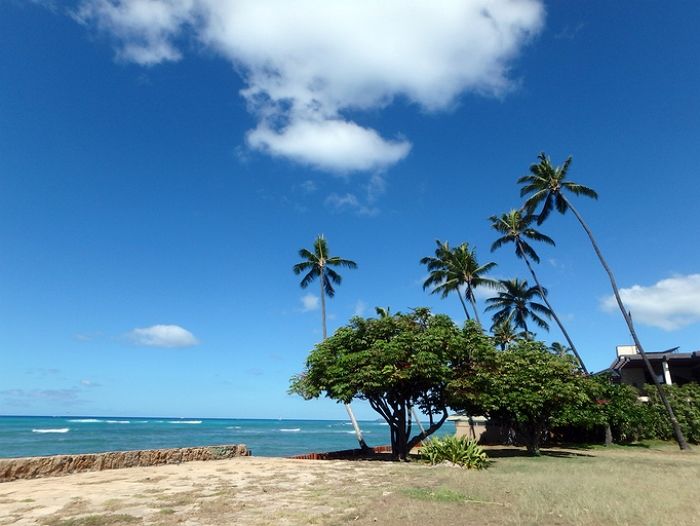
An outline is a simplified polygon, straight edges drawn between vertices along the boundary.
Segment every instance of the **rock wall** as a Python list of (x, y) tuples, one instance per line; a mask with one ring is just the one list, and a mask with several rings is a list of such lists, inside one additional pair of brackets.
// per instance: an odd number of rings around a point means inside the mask
[(183, 462), (227, 459), (250, 454), (246, 446), (242, 445), (228, 445), (165, 449), (124, 451), (90, 454), (62, 455), (39, 457), (0, 459), (0, 483), (20, 479), (30, 479), (42, 477), (65, 475), (72, 473), (142, 466), (152, 466), (166, 464), (178, 464)]

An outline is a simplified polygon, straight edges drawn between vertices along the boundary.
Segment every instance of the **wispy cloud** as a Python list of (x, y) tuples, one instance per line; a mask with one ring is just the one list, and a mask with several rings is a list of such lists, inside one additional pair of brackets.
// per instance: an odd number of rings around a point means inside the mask
[(118, 59), (147, 66), (180, 60), (188, 41), (226, 58), (241, 74), (247, 87), (240, 92), (258, 123), (246, 136), (249, 148), (332, 172), (376, 171), (394, 164), (409, 155), (411, 142), (399, 135), (387, 138), (374, 129), (355, 122), (363, 110), (383, 109), (399, 97), (428, 111), (450, 109), (462, 93), (470, 92), (489, 96), (504, 94), (513, 86), (508, 76), (512, 60), (544, 24), (544, 8), (540, 0), (458, 0), (441, 3), (438, 10), (433, 2), (421, 0), (385, 0), (381, 2), (338, 2), (321, 0), (82, 0), (73, 15), (77, 21), (112, 38)]
[(300, 298), (302, 305), (302, 312), (308, 312), (313, 311), (318, 309), (320, 305), (320, 297), (314, 294), (308, 293)]
[(152, 347), (171, 348), (180, 348), (196, 346), (200, 343), (197, 338), (189, 331), (178, 325), (155, 325), (150, 327), (133, 329), (128, 335), (129, 339), (136, 345)]
[[(626, 307), (630, 310), (635, 321), (644, 324), (657, 327), (669, 331), (676, 330), (700, 322), (700, 274), (674, 276), (670, 278), (661, 280), (650, 286), (635, 285), (629, 288), (620, 289), (620, 293)], [(614, 297), (610, 296), (602, 300), (602, 307), (605, 311), (614, 312), (618, 307)]]
[(357, 316), (363, 316), (366, 312), (368, 306), (366, 302), (360, 299), (359, 298), (355, 304), (354, 311), (354, 315)]
[(84, 387), (88, 387), (90, 388), (95, 387), (99, 387), (102, 385), (90, 379), (83, 379), (80, 381), (80, 385)]
[(14, 389), (0, 390), (0, 397), (4, 399), (5, 403), (13, 405), (26, 405), (38, 401), (46, 400), (68, 405), (82, 402), (79, 397), (80, 391), (76, 388), (67, 388), (65, 389)]

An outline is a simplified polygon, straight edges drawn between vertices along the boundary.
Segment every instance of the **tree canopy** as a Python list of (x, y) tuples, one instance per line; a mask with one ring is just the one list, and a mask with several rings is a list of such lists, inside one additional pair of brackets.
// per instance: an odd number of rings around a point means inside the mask
[[(408, 314), (389, 315), (376, 319), (356, 317), (326, 340), (318, 344), (308, 356), (304, 372), (292, 378), (290, 391), (308, 399), (326, 396), (339, 402), (349, 403), (353, 398), (367, 400), (372, 408), (388, 423), (391, 433), (392, 452), (395, 458), (404, 459), (416, 444), (439, 429), (448, 416), (445, 390), (457, 365), (465, 360), (466, 346), (463, 332), (445, 315), (431, 315), (428, 309), (420, 308)], [(412, 437), (411, 410), (415, 406), (429, 417), (429, 426)]]
[(504, 351), (499, 351), (482, 343), (478, 348), (479, 352), (472, 355), (468, 367), (461, 368), (450, 385), (450, 407), (475, 415), (484, 415), (505, 426), (514, 428), (531, 454), (538, 455), (541, 443), (554, 419), (565, 411), (571, 411), (572, 407), (583, 406), (591, 403), (586, 385), (587, 377), (579, 371), (573, 358), (556, 356), (549, 352), (543, 343), (523, 340), (519, 340)]

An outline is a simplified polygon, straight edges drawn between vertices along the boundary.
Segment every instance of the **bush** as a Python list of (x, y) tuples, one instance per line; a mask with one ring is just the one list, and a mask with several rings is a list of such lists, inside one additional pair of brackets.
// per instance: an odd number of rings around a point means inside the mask
[(450, 462), (469, 469), (482, 469), (486, 467), (489, 461), (487, 456), (482, 447), (477, 444), (475, 440), (465, 437), (446, 436), (446, 437), (432, 439), (428, 441), (421, 447), (420, 454), (423, 459), (434, 465), (446, 461)]

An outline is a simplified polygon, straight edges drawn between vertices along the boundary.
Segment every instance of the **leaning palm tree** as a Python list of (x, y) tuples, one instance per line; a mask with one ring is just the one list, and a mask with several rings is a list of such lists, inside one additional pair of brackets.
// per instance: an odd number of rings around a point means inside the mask
[(546, 291), (537, 286), (530, 287), (526, 280), (516, 279), (501, 281), (502, 289), (497, 296), (486, 300), (488, 304), (485, 311), (495, 311), (493, 315), (493, 328), (508, 320), (512, 322), (516, 328), (522, 328), (525, 334), (529, 336), (528, 320), (533, 322), (539, 327), (545, 330), (549, 330), (549, 326), (543, 316), (547, 318), (551, 317), (551, 311), (547, 306), (535, 301), (542, 298), (542, 289), (546, 296)]
[[(340, 285), (343, 279), (332, 267), (342, 267), (354, 270), (358, 266), (354, 261), (330, 255), (325, 237), (321, 234), (314, 240), (313, 251), (303, 248), (299, 251), (299, 255), (303, 260), (293, 266), (293, 270), (296, 275), (305, 273), (300, 283), (301, 288), (306, 289), (314, 280), (318, 279), (320, 284), (321, 309), (322, 313), (322, 331), (323, 339), (327, 339), (326, 313), (325, 296), (332, 297), (336, 294), (333, 285)], [(358, 442), (364, 450), (368, 447), (364, 440), (358, 424), (349, 404), (344, 404), (353, 425)]]
[(478, 262), (475, 249), (470, 247), (466, 242), (450, 250), (448, 243), (436, 240), (437, 247), (435, 252), (436, 256), (422, 258), (421, 263), (427, 265), (431, 273), (424, 283), (424, 289), (434, 286), (432, 293), (441, 293), (444, 298), (448, 293), (456, 290), (468, 319), (470, 319), (469, 313), (460, 292), (464, 288), (464, 298), (470, 302), (477, 323), (481, 324), (476, 301), (475, 291), (477, 287), (499, 288), (499, 281), (484, 276), (495, 267), (497, 263), (491, 262), (481, 265)]
[(559, 213), (564, 214), (570, 209), (587, 235), (600, 262), (608, 276), (614, 296), (633, 340), (642, 358), (668, 414), (676, 439), (681, 450), (688, 450), (688, 445), (662, 386), (654, 372), (636, 332), (632, 319), (622, 300), (613, 272), (604, 258), (591, 230), (579, 212), (572, 204), (567, 196), (569, 194), (597, 199), (598, 195), (594, 190), (584, 185), (567, 180), (568, 170), (572, 161), (571, 155), (566, 159), (562, 166), (554, 166), (549, 158), (544, 153), (540, 153), (537, 164), (533, 164), (530, 168), (530, 174), (519, 178), (518, 183), (523, 185), (520, 192), (522, 197), (528, 196), (524, 206), (531, 215), (538, 207), (537, 221), (539, 225), (550, 215), (555, 206)]
[(492, 245), (492, 251), (508, 243), (514, 243), (516, 256), (524, 260), (537, 286), (540, 290), (540, 295), (550, 311), (553, 318), (559, 327), (576, 357), (582, 370), (587, 374), (587, 369), (567, 331), (554, 310), (529, 260), (539, 263), (541, 259), (529, 243), (529, 240), (542, 242), (552, 245), (556, 244), (551, 238), (539, 232), (530, 226), (533, 220), (533, 216), (525, 214), (520, 210), (512, 210), (500, 216), (492, 216), (490, 220), (493, 228), (502, 235)]

